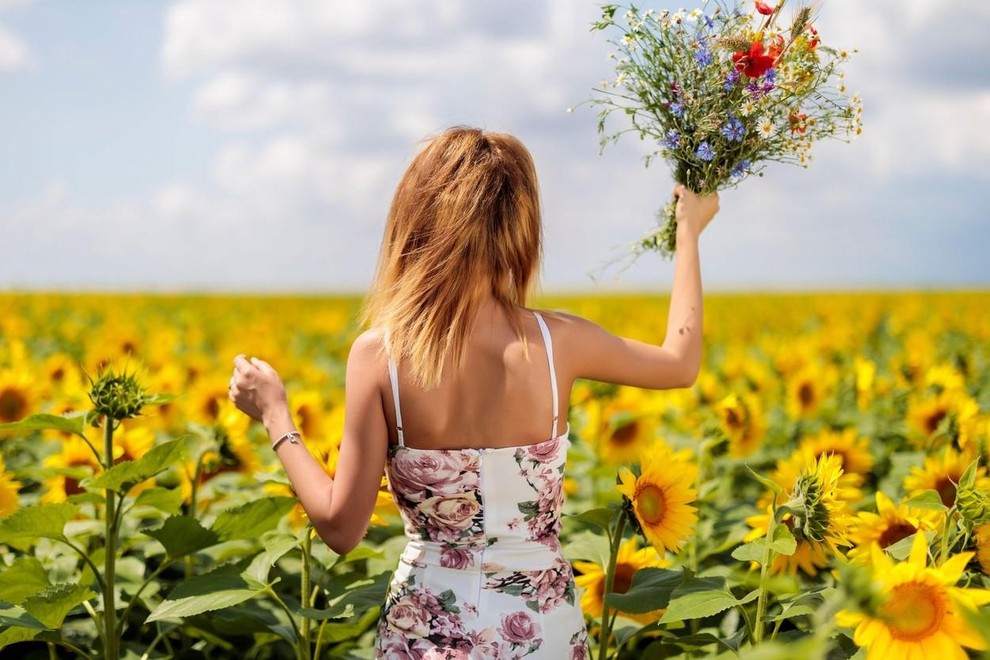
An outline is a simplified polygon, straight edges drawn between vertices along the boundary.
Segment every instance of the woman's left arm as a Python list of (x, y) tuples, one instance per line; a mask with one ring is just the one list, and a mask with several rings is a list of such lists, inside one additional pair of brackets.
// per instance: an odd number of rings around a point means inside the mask
[[(388, 442), (386, 421), (382, 407), (381, 382), (383, 370), (378, 342), (366, 332), (353, 344), (348, 358), (345, 388), (345, 422), (335, 478), (331, 479), (302, 443), (281, 442), (276, 450), (294, 490), (316, 531), (332, 550), (340, 554), (350, 551), (364, 536), (374, 508), (383, 472)], [(230, 396), (237, 407), (253, 418), (263, 423), (272, 441), (296, 429), (281, 380), (273, 368), (264, 361), (239, 355), (234, 360), (235, 367)]]

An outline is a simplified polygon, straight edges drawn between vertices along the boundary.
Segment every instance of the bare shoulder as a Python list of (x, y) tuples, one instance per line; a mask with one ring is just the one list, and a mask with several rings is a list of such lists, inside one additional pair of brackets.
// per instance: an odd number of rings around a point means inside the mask
[(590, 350), (604, 339), (611, 336), (606, 330), (597, 324), (581, 316), (557, 310), (538, 310), (546, 321), (552, 338), (555, 350), (555, 361), (564, 372), (576, 377), (586, 370), (586, 359)]
[(348, 358), (348, 368), (354, 368), (372, 370), (387, 366), (387, 359), (384, 347), (382, 330), (377, 328), (371, 328), (360, 334), (352, 344)]
[(581, 316), (557, 310), (538, 310), (547, 322), (548, 326), (556, 341), (559, 337), (561, 341), (567, 342), (571, 340), (579, 341), (583, 338), (587, 338), (589, 334), (604, 332), (603, 328), (597, 324)]

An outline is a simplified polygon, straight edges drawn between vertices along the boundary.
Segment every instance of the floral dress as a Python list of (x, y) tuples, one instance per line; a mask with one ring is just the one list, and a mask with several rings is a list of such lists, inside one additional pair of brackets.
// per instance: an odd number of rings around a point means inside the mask
[[(399, 443), (390, 449), (386, 470), (391, 492), (401, 512), (408, 542), (393, 578), (379, 624), (375, 657), (393, 659), (446, 658), (508, 658), (583, 659), (588, 657), (587, 634), (570, 565), (563, 557), (558, 538), (563, 500), (562, 481), (569, 441), (566, 433), (532, 445), (483, 449), (419, 449), (404, 446), (399, 405), (396, 366), (389, 364)], [(554, 433), (557, 425), (557, 392), (549, 332), (542, 317), (536, 314), (547, 347), (554, 406)]]

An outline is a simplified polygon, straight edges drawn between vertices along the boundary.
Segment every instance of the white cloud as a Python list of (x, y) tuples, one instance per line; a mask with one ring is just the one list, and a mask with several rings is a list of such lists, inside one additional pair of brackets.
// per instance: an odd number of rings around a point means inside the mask
[(0, 71), (14, 71), (26, 68), (30, 61), (30, 52), (25, 42), (0, 23)]
[[(204, 177), (165, 181), (135, 198), (82, 202), (65, 185), (54, 185), (34, 203), (4, 214), (28, 249), (0, 266), (0, 282), (19, 281), (38, 263), (55, 264), (37, 277), (138, 282), (272, 288), (300, 285), (361, 288), (371, 277), (384, 218), (394, 187), (420, 140), (452, 123), (468, 123), (515, 133), (531, 148), (540, 172), (546, 218), (548, 289), (589, 284), (587, 275), (644, 233), (673, 185), (663, 164), (643, 170), (644, 143), (625, 138), (599, 158), (594, 111), (584, 106), (571, 116), (563, 111), (587, 98), (594, 83), (610, 74), (603, 35), (588, 32), (598, 6), (566, 0), (471, 3), (442, 0), (330, 3), (323, 0), (176, 0), (166, 11), (159, 63), (175, 94), (188, 94), (191, 119), (221, 135), (218, 150), (198, 167)], [(723, 195), (723, 213), (706, 236), (706, 284), (800, 285), (894, 279), (899, 270), (953, 272), (930, 256), (940, 237), (976, 233), (988, 199), (965, 183), (990, 178), (990, 87), (980, 70), (988, 52), (980, 31), (990, 16), (990, 3), (964, 0), (950, 12), (932, 5), (891, 0), (828, 0), (817, 24), (825, 42), (860, 49), (847, 69), (847, 84), (865, 98), (865, 133), (851, 145), (820, 145), (809, 171), (772, 167), (765, 178)], [(602, 285), (663, 286), (671, 271), (649, 256), (616, 280), (614, 270), (607, 272)], [(939, 200), (918, 181), (955, 181), (952, 218), (935, 231), (929, 219)], [(100, 275), (99, 264), (116, 264), (112, 275)], [(58, 258), (39, 259), (44, 249), (65, 259)]]

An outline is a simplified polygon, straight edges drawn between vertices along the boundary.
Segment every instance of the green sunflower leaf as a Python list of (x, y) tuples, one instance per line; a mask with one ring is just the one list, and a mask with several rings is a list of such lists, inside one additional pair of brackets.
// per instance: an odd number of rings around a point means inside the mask
[(903, 502), (906, 506), (923, 509), (944, 512), (947, 508), (943, 503), (941, 497), (937, 491), (929, 489)]
[(251, 587), (243, 577), (227, 575), (203, 575), (189, 579), (175, 587), (165, 600), (151, 612), (146, 623), (167, 619), (181, 619), (212, 611), (228, 608), (248, 600), (266, 591), (267, 586)]
[(143, 456), (135, 460), (122, 462), (101, 474), (85, 480), (82, 485), (88, 488), (107, 489), (122, 493), (126, 493), (136, 485), (158, 474), (183, 458), (185, 450), (185, 443), (183, 439), (177, 439), (154, 447)]
[(0, 424), (0, 432), (12, 431), (56, 430), (71, 433), (85, 439), (84, 431), (88, 422), (96, 415), (94, 411), (68, 413), (64, 415), (40, 414), (32, 415), (16, 422)]
[(609, 593), (606, 598), (606, 602), (622, 612), (633, 614), (643, 614), (667, 607), (674, 591), (684, 580), (684, 573), (680, 571), (674, 571), (653, 567), (643, 567), (634, 573), (628, 590), (624, 593)]
[(724, 578), (701, 578), (694, 577), (685, 580), (673, 590), (667, 610), (659, 621), (665, 623), (702, 618), (716, 614), (736, 605), (740, 602), (729, 592)]

